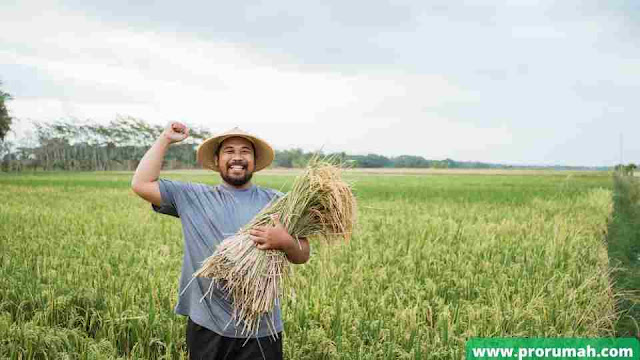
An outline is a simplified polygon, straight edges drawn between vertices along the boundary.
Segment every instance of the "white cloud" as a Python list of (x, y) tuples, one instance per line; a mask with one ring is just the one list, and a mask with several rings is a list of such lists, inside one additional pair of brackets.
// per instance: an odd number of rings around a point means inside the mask
[(562, 40), (567, 38), (567, 34), (552, 26), (542, 26), (538, 25), (536, 26), (516, 26), (511, 29), (511, 37), (518, 39), (537, 39), (552, 40), (557, 39)]
[[(252, 126), (271, 128), (275, 125), (289, 129), (274, 135), (273, 141), (289, 143), (295, 126), (313, 126), (319, 132), (295, 131), (295, 143), (323, 145), (315, 141), (320, 137), (326, 137), (335, 131), (330, 127), (351, 123), (356, 134), (364, 128), (406, 121), (418, 121), (425, 109), (455, 100), (472, 99), (469, 95), (442, 76), (411, 75), (394, 72), (381, 72), (364, 75), (345, 75), (326, 71), (306, 72), (284, 64), (273, 64), (272, 59), (249, 47), (213, 42), (171, 33), (141, 32), (100, 24), (74, 14), (48, 12), (37, 20), (60, 30), (55, 32), (44, 30), (47, 26), (31, 28), (18, 19), (11, 25), (18, 28), (15, 36), (0, 38), (5, 43), (27, 42), (34, 52), (4, 46), (0, 53), (0, 63), (29, 65), (62, 85), (78, 83), (97, 89), (118, 90), (130, 102), (110, 101), (101, 97), (99, 90), (93, 99), (84, 97), (80, 102), (73, 95), (50, 98), (17, 98), (10, 104), (13, 115), (19, 118), (52, 119), (71, 116), (83, 119), (88, 118), (110, 120), (117, 114), (127, 114), (158, 122), (180, 119), (193, 124), (205, 124), (217, 131), (226, 125), (247, 123)], [(342, 138), (343, 143), (331, 142), (337, 147), (356, 149), (348, 138)]]

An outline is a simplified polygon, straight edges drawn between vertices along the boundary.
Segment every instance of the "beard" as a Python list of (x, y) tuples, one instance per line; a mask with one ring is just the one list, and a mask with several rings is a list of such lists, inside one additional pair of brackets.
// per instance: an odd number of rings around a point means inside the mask
[[(228, 163), (227, 167), (226, 172), (220, 172), (220, 175), (225, 182), (231, 185), (236, 186), (243, 186), (251, 180), (253, 173), (248, 170), (248, 164), (245, 162), (236, 162)], [(235, 176), (229, 175), (229, 171), (232, 165), (239, 165), (243, 167), (245, 171), (245, 176)]]
[(233, 185), (234, 186), (242, 186), (249, 182), (250, 181), (252, 177), (252, 173), (248, 172), (243, 176), (239, 177), (234, 177), (230, 176), (227, 174), (221, 174), (222, 179), (229, 184)]

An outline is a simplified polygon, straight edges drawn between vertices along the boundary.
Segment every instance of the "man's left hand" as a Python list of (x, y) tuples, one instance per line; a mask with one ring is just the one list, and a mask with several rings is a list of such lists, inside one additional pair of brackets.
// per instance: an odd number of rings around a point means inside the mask
[(288, 233), (282, 224), (281, 224), (277, 215), (273, 215), (272, 219), (274, 222), (274, 226), (261, 226), (253, 228), (250, 232), (251, 238), (255, 243), (257, 248), (263, 250), (280, 250), (285, 252), (293, 246), (297, 246), (295, 239)]

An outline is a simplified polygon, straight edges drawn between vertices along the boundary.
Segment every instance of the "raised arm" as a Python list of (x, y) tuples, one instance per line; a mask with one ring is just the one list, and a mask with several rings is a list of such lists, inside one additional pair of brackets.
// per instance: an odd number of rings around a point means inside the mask
[(157, 182), (165, 154), (170, 144), (181, 141), (187, 138), (190, 130), (183, 124), (178, 122), (173, 122), (168, 125), (149, 150), (145, 154), (141, 160), (135, 172), (131, 182), (131, 187), (134, 192), (145, 200), (158, 206), (162, 205), (162, 200), (160, 190)]

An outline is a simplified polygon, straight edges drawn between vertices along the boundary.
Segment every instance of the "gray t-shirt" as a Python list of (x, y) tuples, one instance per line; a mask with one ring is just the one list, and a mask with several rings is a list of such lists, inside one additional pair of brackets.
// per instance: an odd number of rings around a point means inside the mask
[[(210, 256), (224, 239), (233, 235), (271, 201), (283, 195), (278, 191), (253, 185), (249, 189), (238, 190), (226, 185), (215, 186), (197, 183), (158, 179), (163, 204), (159, 207), (152, 204), (154, 211), (180, 218), (184, 237), (184, 253), (182, 269), (179, 285), (179, 297), (175, 309), (175, 313), (188, 316), (197, 324), (226, 337), (247, 337), (242, 333), (243, 323), (236, 327), (231, 317), (233, 308), (231, 302), (220, 289), (214, 286), (212, 296), (208, 295), (201, 301), (211, 282), (208, 278), (197, 278), (188, 286), (194, 272), (198, 270), (205, 259)], [(274, 312), (268, 315), (275, 323), (275, 331), (279, 332), (283, 330), (280, 309), (277, 305)], [(259, 327), (258, 337), (271, 335), (267, 322), (266, 316), (262, 317)]]

